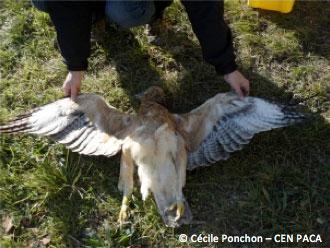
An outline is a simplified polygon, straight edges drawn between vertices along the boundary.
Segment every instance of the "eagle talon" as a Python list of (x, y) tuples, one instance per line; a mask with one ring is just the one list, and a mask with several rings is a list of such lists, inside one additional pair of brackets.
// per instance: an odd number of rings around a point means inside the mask
[(121, 207), (121, 208), (118, 219), (118, 223), (121, 225), (125, 224), (127, 222), (129, 215), (128, 203), (129, 203), (128, 197), (124, 196), (123, 201)]
[(121, 225), (122, 225), (126, 222), (127, 222), (129, 216), (127, 207), (125, 210), (122, 206), (122, 210), (121, 208), (118, 219), (118, 223)]

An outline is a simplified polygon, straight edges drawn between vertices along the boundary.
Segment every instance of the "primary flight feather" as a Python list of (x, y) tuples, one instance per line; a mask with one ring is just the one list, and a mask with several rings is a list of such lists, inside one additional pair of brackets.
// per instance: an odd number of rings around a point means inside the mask
[(128, 207), (130, 196), (133, 190), (133, 181), (134, 165), (136, 165), (141, 183), (141, 193), (144, 200), (152, 192), (163, 220), (167, 226), (175, 227), (191, 222), (192, 216), (189, 206), (183, 194), (182, 190), (185, 184), (186, 170), (191, 170), (197, 167), (210, 165), (218, 161), (228, 159), (230, 153), (239, 150), (250, 141), (255, 134), (299, 122), (305, 119), (304, 115), (288, 107), (273, 103), (260, 98), (248, 97), (241, 99), (233, 93), (218, 94), (190, 112), (182, 115), (170, 113), (164, 105), (165, 94), (160, 87), (153, 86), (140, 95), (141, 105), (138, 114), (134, 115), (124, 113), (107, 104), (103, 98), (95, 94), (85, 94), (79, 95), (75, 103), (68, 98), (64, 98), (35, 109), (18, 117), (5, 125), (0, 126), (0, 133), (29, 133), (48, 137), (64, 145), (72, 151), (87, 155), (101, 155), (110, 157), (121, 151), (121, 160), (119, 182), (118, 187), (124, 194), (119, 219), (120, 224), (128, 219)]

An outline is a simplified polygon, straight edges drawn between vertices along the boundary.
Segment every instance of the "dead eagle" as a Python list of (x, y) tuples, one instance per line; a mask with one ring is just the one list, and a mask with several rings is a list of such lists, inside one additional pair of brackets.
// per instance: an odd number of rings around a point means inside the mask
[(159, 87), (153, 86), (141, 94), (141, 106), (137, 115), (126, 114), (107, 104), (103, 98), (95, 94), (80, 94), (75, 103), (68, 98), (64, 98), (35, 109), (0, 127), (0, 133), (16, 133), (25, 132), (50, 137), (75, 152), (87, 155), (100, 155), (111, 157), (122, 150), (119, 181), (118, 187), (124, 193), (118, 222), (122, 223), (127, 220), (129, 200), (133, 189), (133, 181), (134, 165), (136, 165), (141, 183), (141, 192), (143, 200), (147, 198), (149, 191), (153, 193), (159, 212), (167, 226), (175, 227), (191, 222), (192, 216), (189, 206), (184, 197), (182, 190), (185, 184), (186, 169), (191, 170), (199, 166), (209, 165), (218, 161), (228, 159), (230, 153), (240, 150), (257, 133), (286, 126), (304, 120), (304, 115), (282, 105), (274, 104), (262, 99), (254, 97), (247, 97), (242, 100), (236, 95), (232, 93), (218, 94), (190, 112), (182, 115), (170, 113), (163, 105), (165, 97), (163, 90)]

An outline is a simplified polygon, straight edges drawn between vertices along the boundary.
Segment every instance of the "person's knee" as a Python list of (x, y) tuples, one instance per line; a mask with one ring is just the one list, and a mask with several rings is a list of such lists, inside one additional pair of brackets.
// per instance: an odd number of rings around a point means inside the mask
[(45, 1), (41, 0), (31, 0), (33, 6), (39, 10), (45, 12), (47, 12), (47, 4), (46, 2), (48, 1), (43, 0)]
[(108, 19), (112, 22), (114, 22), (123, 27), (129, 28), (149, 23), (152, 19), (155, 13), (155, 7), (153, 1), (108, 1), (106, 5), (106, 14)]

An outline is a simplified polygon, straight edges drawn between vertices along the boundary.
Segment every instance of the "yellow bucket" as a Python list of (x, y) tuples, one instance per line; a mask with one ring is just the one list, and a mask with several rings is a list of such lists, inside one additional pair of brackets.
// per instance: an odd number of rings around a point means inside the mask
[(252, 7), (253, 8), (260, 8), (269, 10), (273, 10), (278, 11), (284, 13), (288, 13), (292, 10), (295, 0), (248, 0), (248, 6)]

